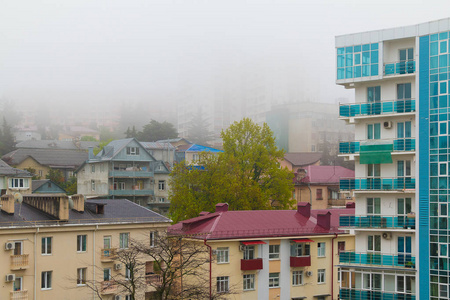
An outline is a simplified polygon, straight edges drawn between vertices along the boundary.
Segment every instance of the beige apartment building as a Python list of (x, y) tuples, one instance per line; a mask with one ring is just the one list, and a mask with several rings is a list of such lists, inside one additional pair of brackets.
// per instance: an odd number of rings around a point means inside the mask
[[(127, 300), (131, 298), (117, 284), (113, 279), (120, 273), (127, 272), (126, 268), (116, 258), (121, 249), (127, 249), (132, 241), (150, 244), (151, 237), (158, 231), (165, 231), (170, 224), (170, 220), (130, 201), (122, 199), (108, 200), (86, 200), (80, 195), (73, 196), (71, 200), (64, 194), (23, 195), (23, 203), (15, 202), (12, 195), (1, 196), (0, 231), (0, 261), (2, 280), (0, 287), (0, 299), (22, 300), (33, 299), (39, 300), (50, 299), (66, 300), (73, 299), (99, 299), (98, 295), (90, 286), (95, 286), (102, 299)], [(146, 268), (139, 270), (146, 279), (154, 280), (149, 269), (153, 266), (153, 261), (145, 262)], [(137, 299), (145, 299), (154, 288), (149, 285), (138, 292)]]

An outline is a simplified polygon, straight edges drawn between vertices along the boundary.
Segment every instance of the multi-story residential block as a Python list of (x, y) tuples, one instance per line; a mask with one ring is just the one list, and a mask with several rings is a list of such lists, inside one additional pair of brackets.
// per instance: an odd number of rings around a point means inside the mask
[[(23, 203), (16, 203), (12, 195), (1, 196), (0, 231), (0, 261), (2, 281), (0, 288), (0, 299), (22, 300), (33, 299), (101, 299), (130, 299), (128, 293), (123, 291), (112, 278), (122, 278), (119, 274), (126, 275), (126, 269), (117, 258), (119, 253), (129, 247), (132, 240), (150, 245), (151, 235), (158, 231), (165, 231), (170, 223), (169, 219), (125, 199), (107, 200), (85, 200), (82, 195), (73, 196), (73, 209), (69, 205), (69, 198), (64, 194), (43, 194), (41, 195), (23, 195)], [(152, 275), (143, 274), (153, 266), (154, 261), (141, 261), (146, 268), (138, 270), (135, 276), (145, 276), (145, 280), (152, 280)], [(149, 286), (138, 289), (137, 299), (144, 299), (155, 289)], [(87, 286), (96, 287), (95, 291)]]
[(31, 182), (32, 180), (32, 174), (26, 171), (18, 169), (13, 168), (8, 165), (4, 161), (0, 160), (0, 187), (1, 195), (6, 194), (13, 194), (18, 192), (25, 194), (31, 194), (32, 190)]
[(341, 217), (340, 227), (355, 229), (356, 251), (341, 254), (341, 299), (440, 299), (449, 299), (448, 234), (449, 157), (449, 68), (450, 18), (436, 21), (410, 26), (346, 35), (336, 37), (337, 73), (337, 84), (355, 90), (355, 103), (340, 105), (339, 117), (355, 127), (355, 140), (340, 144), (340, 154), (355, 161), (355, 179), (341, 180), (341, 190), (353, 189), (356, 201), (356, 216)]
[[(198, 240), (209, 248), (212, 258), (210, 268), (210, 285), (212, 290), (219, 293), (231, 292), (227, 299), (336, 299), (339, 291), (337, 261), (338, 253), (354, 247), (354, 236), (343, 230), (338, 229), (339, 215), (354, 213), (354, 208), (338, 209), (312, 210), (309, 203), (301, 202), (296, 210), (238, 211), (228, 211), (228, 204), (221, 203), (216, 205), (216, 211), (212, 213), (202, 212), (199, 217), (183, 221), (170, 227), (168, 233), (185, 235), (189, 238)], [(184, 282), (196, 279), (183, 278)]]
[(168, 170), (163, 162), (157, 161), (153, 157), (140, 142), (133, 138), (117, 140), (111, 142), (101, 150), (95, 157), (91, 148), (89, 151), (89, 159), (80, 166), (77, 171), (77, 177), (78, 193), (90, 196), (101, 196), (116, 199), (125, 198), (144, 206), (150, 205), (155, 198), (155, 190), (164, 185), (164, 189), (167, 189), (167, 182), (163, 179), (155, 180), (155, 169)]

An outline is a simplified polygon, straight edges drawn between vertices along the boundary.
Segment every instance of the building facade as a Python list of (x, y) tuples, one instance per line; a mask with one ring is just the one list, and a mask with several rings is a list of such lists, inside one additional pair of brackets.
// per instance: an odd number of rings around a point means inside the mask
[(355, 141), (340, 143), (340, 154), (355, 161), (355, 179), (341, 180), (341, 190), (355, 189), (356, 217), (341, 218), (341, 226), (355, 229), (356, 251), (341, 256), (342, 274), (341, 299), (416, 299), (449, 299), (448, 207), (449, 151), (449, 69), (450, 18), (436, 21), (411, 26), (340, 36), (336, 37), (337, 84), (355, 90), (355, 104), (340, 105), (339, 117), (355, 127)]

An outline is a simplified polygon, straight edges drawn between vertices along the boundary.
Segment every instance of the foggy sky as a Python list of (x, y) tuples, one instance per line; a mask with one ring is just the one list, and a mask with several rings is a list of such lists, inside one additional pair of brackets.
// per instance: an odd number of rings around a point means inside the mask
[(187, 84), (201, 88), (238, 75), (250, 69), (265, 76), (265, 82), (278, 82), (279, 88), (297, 90), (312, 86), (308, 92), (315, 93), (321, 101), (333, 102), (340, 97), (353, 98), (353, 93), (335, 85), (335, 59), (334, 36), (344, 34), (414, 24), (449, 17), (450, 0), (409, 1), (387, 0), (372, 1), (360, 0), (276, 0), (272, 1), (198, 0), (161, 1), (147, 0), (0, 0), (0, 97), (18, 101), (106, 101), (143, 100), (158, 101), (161, 95), (180, 99), (180, 88)]

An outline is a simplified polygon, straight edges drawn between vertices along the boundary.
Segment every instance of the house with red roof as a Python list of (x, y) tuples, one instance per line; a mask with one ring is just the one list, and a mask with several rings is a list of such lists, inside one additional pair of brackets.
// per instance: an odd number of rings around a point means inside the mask
[[(354, 236), (347, 231), (338, 228), (340, 215), (354, 214), (354, 209), (350, 204), (347, 208), (324, 209), (316, 210), (311, 208), (311, 204), (307, 202), (300, 202), (295, 210), (229, 211), (226, 203), (217, 204), (215, 212), (202, 212), (198, 217), (179, 222), (168, 229), (169, 234), (197, 240), (209, 249), (210, 258), (210, 288), (215, 293), (230, 293), (227, 299), (337, 299), (339, 290), (338, 281), (337, 254), (341, 251), (354, 248)], [(183, 278), (183, 282), (196, 279), (192, 278)]]
[(355, 171), (339, 166), (328, 166), (310, 165), (305, 167), (295, 170), (293, 198), (298, 202), (309, 202), (312, 206), (313, 209), (324, 209), (332, 207), (343, 207), (349, 202), (353, 202), (350, 192), (344, 193), (339, 193), (339, 182), (341, 178), (355, 178)]

